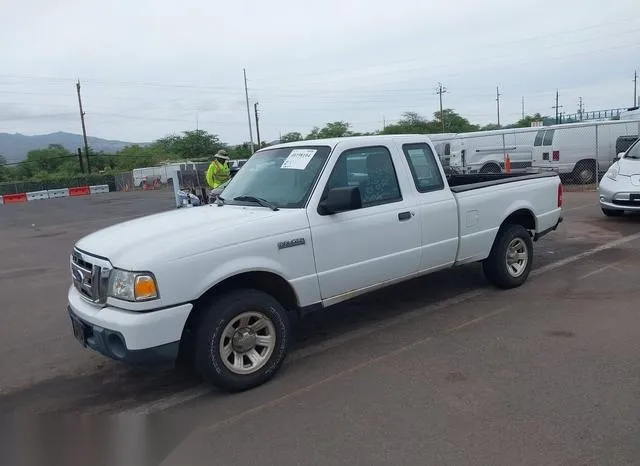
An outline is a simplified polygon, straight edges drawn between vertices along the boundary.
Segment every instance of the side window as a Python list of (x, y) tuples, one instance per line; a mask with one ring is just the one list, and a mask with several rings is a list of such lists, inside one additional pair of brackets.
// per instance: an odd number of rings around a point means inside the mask
[(451, 144), (447, 143), (445, 145), (445, 156), (450, 156), (451, 152), (450, 151), (451, 147), (450, 149), (450, 145)]
[(339, 187), (358, 187), (361, 195), (363, 208), (394, 202), (401, 201), (402, 197), (391, 155), (387, 148), (378, 146), (348, 150), (342, 153), (335, 165), (327, 184), (328, 189)]
[(534, 142), (534, 146), (541, 146), (544, 134), (544, 131), (538, 131), (536, 134)]
[(429, 145), (424, 143), (416, 143), (414, 144), (404, 144), (402, 148), (411, 171), (417, 191), (423, 193), (444, 189), (444, 182), (434, 155)]
[(555, 130), (547, 130), (544, 135), (543, 144), (545, 146), (550, 146), (552, 143), (553, 137)]

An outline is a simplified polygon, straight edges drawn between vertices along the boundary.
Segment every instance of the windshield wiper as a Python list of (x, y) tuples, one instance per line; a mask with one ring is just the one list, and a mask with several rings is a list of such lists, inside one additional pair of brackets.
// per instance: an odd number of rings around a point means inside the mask
[(244, 195), (233, 198), (235, 199), (232, 200), (236, 201), (249, 202), (253, 202), (257, 203), (262, 206), (269, 208), (274, 211), (278, 211), (280, 209), (276, 205), (264, 199), (254, 196)]

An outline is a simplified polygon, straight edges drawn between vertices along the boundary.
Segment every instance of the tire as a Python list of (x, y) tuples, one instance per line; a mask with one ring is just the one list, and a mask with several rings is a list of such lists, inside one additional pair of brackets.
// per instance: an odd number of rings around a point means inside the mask
[(596, 164), (594, 160), (584, 160), (577, 163), (574, 169), (572, 176), (575, 181), (580, 184), (592, 184), (596, 182), (597, 175)]
[(624, 213), (624, 211), (620, 210), (616, 210), (601, 208), (602, 211), (605, 216), (610, 217), (619, 217), (623, 215)]
[[(252, 289), (238, 289), (225, 294), (210, 304), (196, 331), (194, 357), (196, 370), (204, 380), (225, 391), (232, 392), (244, 391), (263, 384), (272, 378), (282, 365), (288, 351), (290, 336), (290, 322), (288, 314), (281, 304), (268, 294)], [(273, 340), (268, 343), (268, 335)], [(256, 329), (251, 328), (260, 322)], [(265, 343), (260, 343), (260, 336)]]
[[(507, 289), (518, 287), (526, 281), (531, 270), (533, 257), (533, 242), (529, 233), (525, 228), (520, 225), (509, 224), (502, 227), (497, 236), (492, 247), (489, 257), (483, 263), (483, 271), (488, 281), (492, 284), (500, 288)], [(523, 256), (508, 266), (509, 261), (508, 254), (512, 254), (515, 251)], [(513, 267), (519, 263), (521, 267), (516, 272)]]

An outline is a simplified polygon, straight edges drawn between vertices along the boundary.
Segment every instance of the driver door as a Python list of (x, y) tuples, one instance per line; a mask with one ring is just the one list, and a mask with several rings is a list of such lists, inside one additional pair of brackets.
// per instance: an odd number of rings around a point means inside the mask
[[(324, 185), (323, 194), (330, 188), (352, 186), (360, 188), (363, 204), (361, 208), (344, 212), (323, 215), (318, 212), (318, 206), (321, 196), (313, 195), (308, 211), (320, 290), (322, 299), (337, 302), (353, 297), (363, 290), (416, 273), (420, 263), (421, 227), (415, 206), (415, 199), (406, 184), (407, 176), (404, 165), (396, 164), (389, 146), (379, 145), (370, 147), (345, 148), (338, 158), (328, 178), (323, 176)], [(375, 174), (373, 170), (372, 157), (376, 159)], [(398, 180), (405, 180), (404, 184)]]

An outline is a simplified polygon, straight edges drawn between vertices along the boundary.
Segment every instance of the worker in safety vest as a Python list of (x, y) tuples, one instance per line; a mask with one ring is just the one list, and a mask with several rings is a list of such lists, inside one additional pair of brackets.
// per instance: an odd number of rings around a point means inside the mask
[(220, 150), (215, 156), (208, 169), (206, 175), (207, 182), (212, 189), (215, 189), (230, 179), (230, 169), (226, 162), (230, 159), (229, 158), (226, 151)]

